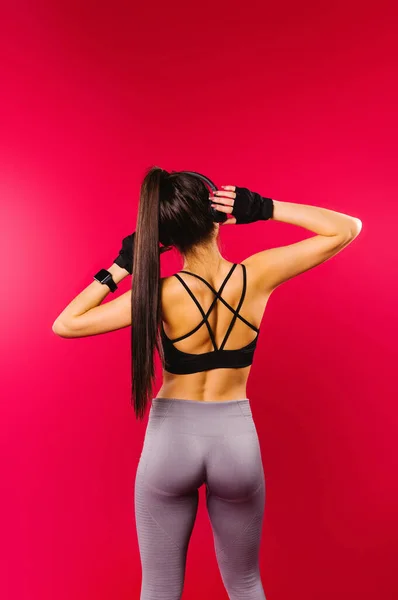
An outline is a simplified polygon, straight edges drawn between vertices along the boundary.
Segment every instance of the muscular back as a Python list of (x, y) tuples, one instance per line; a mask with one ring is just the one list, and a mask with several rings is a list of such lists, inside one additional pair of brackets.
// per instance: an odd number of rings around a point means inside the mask
[[(239, 368), (224, 368), (189, 374), (177, 375), (163, 371), (163, 384), (157, 395), (166, 397), (185, 398), (208, 401), (239, 399), (246, 397), (246, 384), (251, 367)], [(161, 296), (163, 324), (166, 335), (172, 339), (178, 338), (193, 330), (203, 319), (199, 309), (185, 288), (175, 276), (162, 278)], [(242, 317), (257, 328), (259, 328), (271, 290), (259, 286), (252, 262), (250, 257), (242, 262), (246, 267), (247, 280), (245, 296), (239, 312)], [(200, 328), (188, 337), (174, 343), (175, 347), (184, 352), (195, 354), (211, 352), (213, 347), (206, 324), (202, 324)], [(217, 346), (221, 344), (234, 314), (221, 300), (217, 300), (208, 318)], [(191, 290), (206, 314), (216, 296), (204, 282), (193, 276), (183, 272), (178, 273)], [(248, 344), (257, 336), (256, 332), (240, 319), (236, 320), (224, 347), (225, 350), (239, 349)], [(223, 288), (222, 297), (236, 311), (242, 294), (243, 276), (243, 268), (239, 263)], [(216, 277), (207, 276), (203, 273), (199, 273), (217, 292), (233, 263), (225, 261)]]

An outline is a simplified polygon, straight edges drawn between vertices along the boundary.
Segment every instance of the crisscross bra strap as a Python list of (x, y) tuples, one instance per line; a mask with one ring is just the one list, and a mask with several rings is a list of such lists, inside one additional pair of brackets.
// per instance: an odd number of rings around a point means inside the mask
[[(220, 297), (218, 292), (204, 279), (200, 276), (196, 274), (185, 271), (180, 271), (186, 273), (193, 275), (198, 278), (206, 284), (213, 292), (213, 293), (217, 295), (219, 300), (233, 312), (235, 312), (233, 308), (226, 302), (224, 298)], [(238, 318), (248, 326), (257, 332), (260, 330), (244, 318), (241, 314), (237, 314), (237, 318)], [(242, 267), (245, 272), (245, 278), (246, 276), (246, 268), (244, 264), (240, 263)], [(196, 327), (192, 332), (196, 331)]]
[[(184, 280), (176, 273), (175, 275), (186, 289), (192, 298), (199, 309), (203, 317), (202, 321), (195, 329), (181, 337), (172, 341), (175, 342), (185, 338), (192, 334), (200, 327), (205, 323), (208, 329), (211, 340), (216, 351), (218, 350), (215, 338), (213, 332), (207, 319), (217, 300), (222, 292), (228, 280), (231, 276), (233, 272), (237, 265), (235, 262), (232, 267), (223, 282), (218, 292), (209, 284), (209, 286), (215, 294), (215, 298), (213, 300), (206, 314), (202, 307)], [(181, 271), (198, 277), (206, 283), (208, 283), (198, 275), (185, 271)]]
[(212, 291), (216, 295), (207, 313), (204, 313), (203, 309), (190, 289), (182, 278), (178, 274), (174, 274), (181, 282), (198, 307), (204, 319), (190, 332), (176, 339), (172, 340), (172, 342), (177, 342), (191, 335), (199, 329), (203, 324), (205, 322), (215, 350), (217, 350), (217, 347), (213, 332), (207, 319), (217, 299), (221, 300), (234, 314), (219, 350), (223, 349), (231, 332), (237, 318), (241, 319), (246, 324), (255, 331), (258, 332), (258, 328), (253, 325), (238, 313), (243, 303), (245, 297), (247, 285), (247, 277), (245, 265), (241, 263), (243, 274), (243, 285), (241, 297), (238, 306), (236, 310), (225, 301), (221, 296), (221, 294), (227, 282), (238, 263), (234, 263), (218, 291), (217, 291), (203, 278), (199, 275), (186, 271), (180, 271), (195, 276), (205, 283)]
[(234, 325), (245, 296), (246, 290), (246, 271), (244, 265), (242, 265), (243, 267), (243, 284), (241, 297), (238, 305), (236, 310), (234, 310), (231, 306), (229, 307), (234, 313), (234, 315), (230, 323), (229, 327), (225, 336), (221, 344), (220, 349), (221, 350), (223, 349), (228, 338)]

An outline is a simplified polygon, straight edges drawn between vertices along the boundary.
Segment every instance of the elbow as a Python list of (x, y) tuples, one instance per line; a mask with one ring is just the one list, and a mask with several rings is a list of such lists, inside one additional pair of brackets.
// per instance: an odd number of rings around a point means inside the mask
[(352, 226), (350, 229), (350, 234), (352, 238), (354, 238), (358, 236), (361, 231), (362, 227), (362, 221), (358, 218), (353, 218), (353, 221)]
[(52, 332), (56, 335), (60, 337), (65, 338), (71, 337), (71, 335), (70, 331), (61, 321), (55, 320), (52, 326)]
[(344, 243), (350, 242), (354, 240), (358, 236), (361, 231), (362, 227), (362, 222), (360, 219), (352, 217), (348, 226), (343, 229), (338, 233), (336, 235), (342, 239)]

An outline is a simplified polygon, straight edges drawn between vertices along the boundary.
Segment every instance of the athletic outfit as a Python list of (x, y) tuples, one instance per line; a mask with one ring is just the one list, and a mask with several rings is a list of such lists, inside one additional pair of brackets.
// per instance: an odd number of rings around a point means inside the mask
[[(154, 397), (151, 403), (147, 428), (135, 479), (135, 514), (142, 569), (142, 582), (140, 600), (180, 600), (183, 590), (187, 549), (197, 513), (200, 485), (206, 484), (206, 504), (213, 532), (216, 556), (222, 579), (230, 600), (265, 600), (259, 568), (259, 555), (265, 499), (265, 482), (259, 441), (248, 398), (227, 401), (209, 402), (172, 398)], [(241, 263), (243, 275), (243, 290), (237, 309), (233, 309), (220, 295), (236, 266), (235, 262), (217, 292), (203, 277), (187, 271), (182, 272), (198, 277), (214, 292), (215, 298), (206, 314), (189, 288), (179, 275), (175, 274), (190, 294), (203, 316), (202, 322), (187, 334), (173, 340), (167, 337), (163, 328), (161, 332), (167, 372), (179, 374), (193, 373), (219, 368), (233, 368), (246, 367), (252, 363), (259, 330), (239, 314), (246, 293), (246, 267)], [(207, 319), (217, 300), (222, 301), (234, 314), (223, 341), (218, 349), (212, 330)], [(215, 350), (200, 354), (186, 353), (176, 349), (173, 343), (190, 336), (205, 323)], [(257, 332), (256, 338), (249, 344), (238, 350), (225, 350), (224, 346), (238, 317)]]
[[(238, 264), (234, 263), (224, 280), (218, 292), (201, 276), (187, 271), (180, 271), (196, 277), (205, 283), (214, 293), (215, 297), (206, 314), (202, 307), (184, 280), (177, 273), (173, 275), (180, 281), (194, 301), (203, 316), (203, 320), (190, 332), (172, 340), (167, 337), (162, 324), (161, 333), (167, 371), (176, 374), (189, 374), (219, 368), (239, 368), (248, 366), (252, 364), (253, 358), (257, 343), (259, 329), (250, 323), (239, 314), (246, 292), (247, 277), (245, 264), (241, 264), (243, 272), (243, 284), (241, 297), (237, 309), (233, 309), (221, 296), (222, 291)], [(217, 299), (221, 300), (234, 314), (220, 348), (217, 347), (213, 332), (207, 319), (216, 303)], [(190, 354), (177, 349), (174, 343), (188, 337), (198, 330), (205, 322), (214, 347), (213, 351), (200, 354)], [(258, 333), (252, 342), (240, 349), (230, 350), (223, 349), (235, 323), (237, 317)]]

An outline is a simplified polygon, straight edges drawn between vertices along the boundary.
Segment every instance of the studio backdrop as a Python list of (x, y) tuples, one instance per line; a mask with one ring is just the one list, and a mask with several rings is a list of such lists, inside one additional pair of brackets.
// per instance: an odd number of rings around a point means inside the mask
[[(266, 498), (261, 555), (261, 575), (267, 600), (396, 600), (398, 594), (397, 556), (398, 552), (397, 264), (397, 23), (394, 2), (270, 2), (219, 3), (71, 2), (1, 3), (0, 175), (2, 284), (1, 337), (1, 553), (0, 596), (5, 600), (129, 600), (139, 597), (141, 573), (134, 517), (133, 486), (147, 421), (137, 422), (130, 401), (130, 328), (82, 339), (63, 339), (53, 334), (52, 323), (64, 308), (117, 255), (123, 238), (135, 229), (141, 180), (150, 165), (203, 172), (219, 185), (239, 185), (282, 201), (317, 205), (358, 217), (363, 222), (360, 236), (343, 253), (275, 289), (266, 309), (247, 391), (260, 440), (266, 483)], [(202, 488), (198, 514), (189, 548), (184, 599), (227, 599), (219, 573)], [(293, 243), (310, 235), (308, 231), (275, 221), (221, 229), (224, 256), (236, 263), (263, 249)], [(161, 256), (162, 277), (183, 268), (175, 249)], [(160, 361), (157, 357), (158, 378), (153, 397), (161, 385)], [(133, 278), (125, 278), (119, 291), (128, 290)]]

